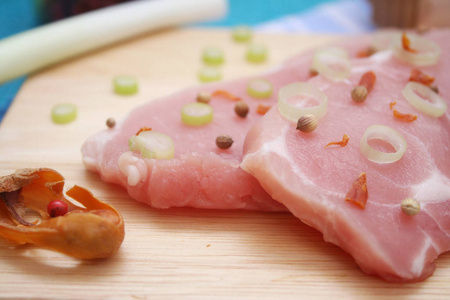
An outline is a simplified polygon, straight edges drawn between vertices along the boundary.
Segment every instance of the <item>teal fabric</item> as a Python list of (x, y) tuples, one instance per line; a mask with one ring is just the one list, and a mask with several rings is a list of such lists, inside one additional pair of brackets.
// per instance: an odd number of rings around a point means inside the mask
[(222, 20), (206, 23), (203, 25), (210, 26), (217, 26), (222, 27), (233, 26), (243, 24), (252, 26), (278, 18), (286, 15), (299, 13), (310, 9), (318, 5), (325, 3), (335, 2), (335, 0), (228, 0), (229, 6), (229, 11), (227, 17)]
[[(197, 24), (195, 26), (201, 26), (224, 27), (244, 24), (253, 26), (285, 15), (299, 13), (320, 4), (336, 1), (334, 0), (310, 0), (306, 1), (300, 0), (228, 0), (229, 5), (229, 9), (227, 17), (219, 21)], [(39, 18), (35, 4), (35, 0), (0, 0), (0, 39), (1, 39), (37, 26)], [(0, 122), (4, 115), (24, 81), (27, 77), (23, 77), (0, 85)]]
[[(37, 17), (35, 13), (33, 0), (0, 0), (0, 39), (1, 39), (34, 27), (37, 25)], [(15, 96), (23, 83), (26, 77), (21, 77), (23, 78), (16, 79), (0, 85), (0, 121), (1, 121), (9, 106)]]

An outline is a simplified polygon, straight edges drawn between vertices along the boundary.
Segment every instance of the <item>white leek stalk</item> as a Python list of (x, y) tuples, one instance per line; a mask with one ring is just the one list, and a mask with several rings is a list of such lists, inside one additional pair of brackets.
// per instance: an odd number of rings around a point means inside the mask
[(227, 0), (142, 0), (115, 5), (45, 25), (0, 41), (0, 83), (7, 81), (16, 77), (30, 73), (68, 58), (156, 29), (193, 22), (211, 20), (223, 16), (227, 9)]

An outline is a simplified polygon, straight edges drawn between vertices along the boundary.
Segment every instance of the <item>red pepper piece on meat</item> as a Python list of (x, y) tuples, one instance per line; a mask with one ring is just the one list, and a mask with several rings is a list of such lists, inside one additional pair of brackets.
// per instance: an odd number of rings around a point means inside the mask
[(358, 176), (358, 177), (353, 183), (350, 189), (346, 195), (345, 200), (350, 202), (354, 204), (363, 209), (364, 209), (368, 199), (367, 181), (365, 171)]
[(344, 135), (341, 141), (337, 142), (332, 142), (328, 143), (325, 147), (326, 148), (332, 145), (337, 145), (343, 147), (344, 147), (348, 144), (349, 138), (347, 134), (344, 134)]

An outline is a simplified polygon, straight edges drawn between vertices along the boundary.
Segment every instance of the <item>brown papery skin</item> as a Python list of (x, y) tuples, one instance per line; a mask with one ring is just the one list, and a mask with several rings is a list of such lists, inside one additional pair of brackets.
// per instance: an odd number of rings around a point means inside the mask
[[(67, 200), (63, 192), (64, 182), (63, 176), (54, 170), (46, 168), (38, 169), (21, 169), (10, 175), (0, 177), (0, 236), (18, 244), (32, 244), (60, 252), (73, 257), (84, 259), (106, 258), (112, 255), (118, 250), (122, 243), (125, 235), (123, 218), (118, 211), (111, 206), (98, 200), (87, 190), (76, 185), (67, 191), (66, 195), (74, 199), (84, 207), (78, 206)], [(11, 213), (11, 207), (20, 218), (24, 211), (24, 207), (35, 211), (43, 218), (38, 225), (21, 225)], [(54, 200), (60, 200), (68, 204), (68, 211), (67, 215), (51, 218), (47, 212), (47, 204)], [(6, 194), (19, 190), (17, 199), (7, 200)]]

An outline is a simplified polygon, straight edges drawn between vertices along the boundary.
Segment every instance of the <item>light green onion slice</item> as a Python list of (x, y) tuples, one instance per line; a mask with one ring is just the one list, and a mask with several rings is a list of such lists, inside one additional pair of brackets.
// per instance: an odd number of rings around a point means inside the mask
[(215, 47), (208, 47), (203, 50), (203, 54), (202, 56), (204, 63), (208, 64), (209, 65), (219, 65), (223, 63), (224, 61), (224, 55), (223, 51), (219, 48)]
[(248, 82), (247, 89), (248, 94), (253, 97), (258, 98), (268, 98), (272, 95), (273, 91), (273, 87), (271, 83), (267, 80), (265, 79), (260, 78), (256, 79), (253, 79)]
[(232, 32), (232, 37), (235, 42), (243, 43), (248, 42), (251, 40), (252, 36), (252, 30), (247, 26), (238, 26), (234, 28)]
[(52, 120), (54, 123), (61, 124), (66, 124), (71, 122), (75, 120), (77, 116), (77, 108), (74, 104), (68, 103), (62, 103), (56, 105), (52, 108), (51, 113)]
[(396, 57), (405, 62), (412, 65), (417, 66), (427, 66), (436, 65), (438, 62), (441, 54), (441, 50), (440, 46), (433, 41), (421, 36), (415, 34), (409, 33), (408, 36), (411, 44), (411, 48), (415, 50), (415, 52), (408, 51), (404, 49), (401, 36), (397, 37), (394, 42), (393, 49), (393, 53)]
[(417, 82), (408, 82), (402, 91), (402, 93), (406, 100), (414, 107), (418, 110), (432, 117), (437, 118), (441, 117), (446, 112), (447, 108), (447, 103), (440, 96), (427, 86)]
[(197, 102), (187, 104), (182, 107), (181, 114), (182, 122), (188, 125), (193, 126), (200, 126), (205, 125), (209, 123), (213, 120), (213, 108), (208, 104)]
[(280, 113), (283, 117), (296, 123), (303, 115), (314, 115), (318, 120), (325, 116), (327, 111), (328, 98), (326, 94), (312, 84), (304, 82), (297, 82), (295, 83), (289, 84), (283, 87), (279, 90), (279, 94), (277, 106)]
[[(401, 134), (395, 130), (387, 126), (381, 125), (372, 125), (366, 129), (360, 141), (360, 150), (363, 155), (369, 160), (373, 162), (382, 163), (392, 163), (397, 161), (401, 159), (407, 148), (407, 142)], [(391, 145), (395, 150), (393, 153), (380, 151), (376, 149), (369, 145), (369, 140), (379, 140), (387, 143)]]
[(221, 72), (218, 68), (210, 67), (205, 67), (201, 69), (198, 74), (199, 80), (202, 82), (210, 82), (217, 81), (221, 80), (222, 76)]
[(143, 131), (136, 135), (132, 136), (129, 140), (129, 149), (132, 151), (136, 151), (141, 153), (142, 157), (146, 158), (163, 159), (172, 159), (174, 156), (174, 144), (172, 139), (167, 135), (158, 132), (152, 131)]
[(329, 47), (315, 52), (313, 57), (313, 61), (312, 68), (322, 75), (329, 79), (337, 81), (345, 79), (349, 77), (351, 70), (351, 63), (349, 59), (347, 51), (341, 48), (337, 47)]
[(114, 90), (117, 94), (124, 95), (130, 95), (135, 94), (138, 90), (138, 84), (136, 78), (129, 76), (116, 76), (113, 81), (114, 89)]
[(259, 44), (253, 44), (251, 45), (250, 45), (247, 51), (246, 57), (249, 62), (256, 63), (260, 63), (266, 61), (267, 57), (267, 51), (268, 53), (266, 46)]

